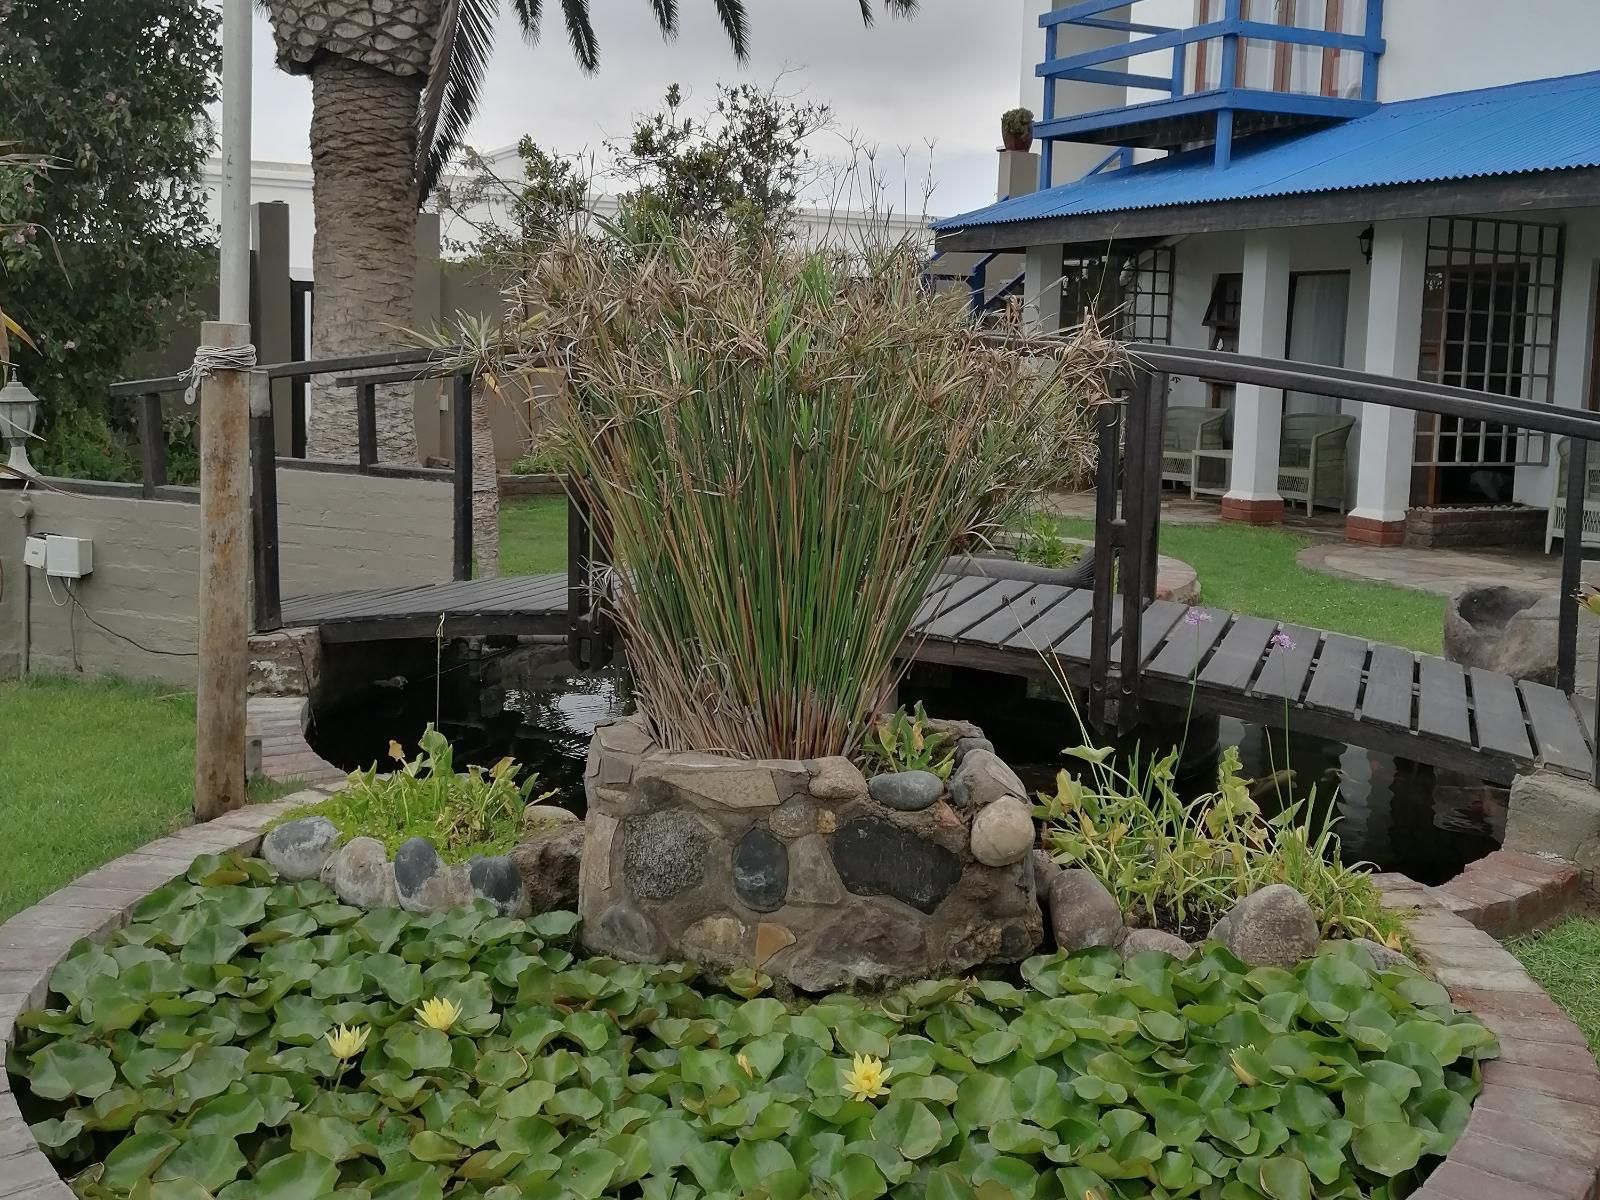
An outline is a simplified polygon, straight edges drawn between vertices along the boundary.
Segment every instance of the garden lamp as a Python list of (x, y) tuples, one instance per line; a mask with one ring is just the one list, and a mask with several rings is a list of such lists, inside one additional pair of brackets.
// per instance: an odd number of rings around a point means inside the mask
[(26, 445), (35, 428), (39, 404), (37, 397), (14, 374), (0, 391), (0, 434), (9, 450), (7, 466), (13, 471), (32, 475), (36, 473), (28, 459)]

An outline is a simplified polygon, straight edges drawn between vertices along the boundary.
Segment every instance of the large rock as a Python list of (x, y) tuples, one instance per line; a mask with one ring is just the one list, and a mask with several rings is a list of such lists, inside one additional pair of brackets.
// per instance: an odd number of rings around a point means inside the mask
[(1079, 868), (1062, 870), (1050, 883), (1049, 902), (1051, 925), (1057, 948), (1069, 952), (1097, 946), (1119, 947), (1127, 935), (1122, 912), (1115, 898), (1092, 872)]
[(809, 787), (810, 794), (817, 799), (838, 802), (847, 802), (866, 798), (868, 794), (868, 785), (861, 771), (846, 758), (836, 756), (819, 759), (813, 763)]
[(869, 782), (870, 796), (878, 803), (897, 811), (916, 812), (929, 808), (941, 798), (944, 790), (944, 783), (936, 774), (921, 770), (888, 772), (873, 777)]
[(366, 909), (399, 906), (394, 865), (389, 861), (383, 843), (370, 837), (356, 837), (327, 859), (321, 874), (322, 881), (329, 886), (343, 903)]
[(466, 873), (474, 897), (489, 902), (499, 915), (521, 918), (531, 915), (531, 904), (518, 867), (508, 856), (476, 856), (467, 863)]
[(1012, 769), (991, 750), (975, 749), (965, 755), (950, 780), (951, 797), (957, 806), (969, 811), (980, 808), (1006, 797), (1023, 798), (1029, 795), (1026, 787)]
[[(1471, 587), (1453, 595), (1447, 605), (1444, 622), (1444, 655), (1450, 661), (1552, 686), (1556, 684), (1560, 620), (1565, 600), (1558, 595), (1502, 586)], [(1592, 681), (1595, 677), (1597, 633), (1594, 624), (1580, 621), (1578, 631), (1578, 679)]]
[(971, 850), (974, 857), (985, 866), (998, 867), (1017, 862), (1026, 857), (1035, 844), (1036, 834), (1030, 809), (1017, 797), (1005, 797), (982, 808), (973, 819), (971, 830)]
[[(1363, 949), (1371, 959), (1376, 969), (1381, 972), (1399, 969), (1418, 970), (1415, 962), (1403, 953), (1369, 938), (1357, 938), (1345, 943)], [(1342, 943), (1336, 942), (1324, 942), (1318, 952), (1325, 948), (1336, 948)]]
[(1195, 948), (1177, 936), (1158, 929), (1137, 929), (1128, 931), (1119, 951), (1125, 961), (1141, 953), (1154, 952), (1162, 953), (1180, 961), (1188, 961), (1196, 952)]
[(823, 992), (855, 986), (877, 987), (922, 975), (930, 958), (924, 929), (918, 922), (882, 912), (852, 914), (855, 919), (839, 921), (834, 929), (818, 931), (805, 946), (785, 951), (784, 975), (799, 989), (810, 992)]
[(827, 840), (819, 834), (811, 834), (795, 840), (788, 848), (789, 860), (788, 902), (797, 905), (830, 906), (842, 903), (848, 897), (829, 852)]
[(568, 824), (547, 830), (514, 848), (508, 856), (520, 874), (532, 913), (559, 910), (577, 911), (580, 875), (585, 843), (585, 827), (581, 824)]
[(704, 966), (725, 967), (736, 965), (749, 956), (747, 947), (749, 930), (739, 919), (726, 913), (705, 917), (685, 929), (680, 939), (682, 952), (691, 961)]
[(665, 810), (628, 820), (624, 826), (623, 871), (626, 883), (634, 895), (648, 900), (666, 900), (698, 885), (705, 877), (708, 857), (711, 851), (711, 839), (703, 822), (692, 812)]
[(849, 891), (858, 895), (889, 895), (929, 915), (961, 880), (962, 864), (958, 855), (881, 819), (868, 817), (854, 820), (841, 827), (830, 839), (830, 851), (841, 881)]
[(1553, 857), (1575, 864), (1581, 873), (1585, 893), (1593, 900), (1600, 885), (1600, 793), (1589, 782), (1542, 771), (1518, 777), (1511, 787), (1503, 849)]
[(741, 902), (756, 912), (772, 912), (784, 905), (788, 887), (788, 853), (785, 844), (771, 833), (759, 827), (752, 828), (739, 842), (732, 855), (733, 890)]
[(467, 870), (463, 865), (444, 864), (433, 844), (425, 838), (415, 837), (403, 843), (395, 853), (394, 876), (400, 907), (412, 912), (427, 913), (443, 912), (470, 904), (475, 897)]
[(317, 878), (337, 847), (339, 830), (327, 817), (317, 815), (287, 822), (270, 831), (262, 840), (260, 852), (262, 858), (286, 881), (295, 882)]
[(1226, 926), (1224, 943), (1229, 951), (1250, 966), (1273, 966), (1292, 968), (1316, 952), (1320, 938), (1317, 919), (1309, 904), (1298, 891), (1286, 884), (1272, 884), (1237, 902), (1224, 919)]

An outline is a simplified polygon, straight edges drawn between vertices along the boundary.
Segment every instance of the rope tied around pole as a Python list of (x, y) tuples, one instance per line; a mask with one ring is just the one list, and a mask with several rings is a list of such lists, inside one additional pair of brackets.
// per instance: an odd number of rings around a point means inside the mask
[(185, 405), (193, 406), (202, 380), (211, 376), (216, 370), (249, 370), (257, 364), (257, 352), (253, 343), (240, 347), (227, 348), (203, 345), (197, 348), (191, 366), (179, 372), (178, 378), (189, 381), (183, 395)]

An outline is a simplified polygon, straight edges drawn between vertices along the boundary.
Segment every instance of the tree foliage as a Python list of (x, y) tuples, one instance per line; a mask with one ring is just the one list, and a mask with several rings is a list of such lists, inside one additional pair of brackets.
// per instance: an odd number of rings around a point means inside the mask
[(201, 170), (213, 138), (205, 107), (217, 96), (219, 57), (216, 11), (201, 0), (0, 0), (0, 144), (48, 159), (48, 169), (6, 173), (0, 187), (0, 307), (31, 333), (39, 351), (22, 348), (12, 357), (41, 401), (42, 444), (30, 454), (41, 470), (113, 478), (129, 477), (134, 465), (126, 444), (132, 411), (108, 411), (105, 390), (138, 351), (154, 347), (176, 322), (188, 319), (196, 289), (214, 269)]

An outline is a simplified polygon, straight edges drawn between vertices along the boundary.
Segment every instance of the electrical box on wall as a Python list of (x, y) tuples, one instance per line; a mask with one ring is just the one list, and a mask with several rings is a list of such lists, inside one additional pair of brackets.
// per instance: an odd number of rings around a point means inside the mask
[(46, 535), (46, 574), (55, 578), (76, 579), (90, 574), (93, 569), (93, 540), (66, 536)]
[(25, 540), (24, 557), (24, 564), (28, 567), (41, 570), (45, 569), (47, 557), (47, 547), (46, 538), (42, 536), (30, 536)]

